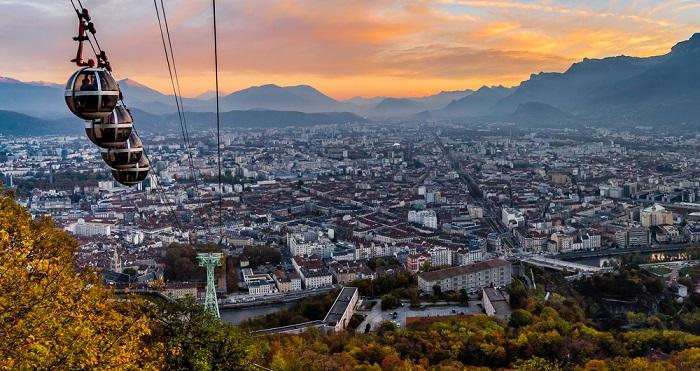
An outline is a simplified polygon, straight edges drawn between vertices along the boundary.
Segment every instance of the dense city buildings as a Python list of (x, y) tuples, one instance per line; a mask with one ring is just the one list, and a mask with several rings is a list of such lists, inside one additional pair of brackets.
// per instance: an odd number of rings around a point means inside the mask
[[(98, 152), (81, 137), (0, 137), (0, 173), (35, 218), (50, 214), (57, 225), (75, 235), (81, 245), (77, 257), (79, 264), (100, 270), (114, 282), (134, 280), (141, 283), (164, 276), (163, 256), (171, 244), (215, 244), (223, 247), (225, 255), (234, 259), (219, 274), (221, 294), (286, 295), (395, 274), (397, 268), (414, 274), (429, 270), (421, 280), (435, 283), (434, 272), (457, 272), (493, 260), (515, 262), (532, 254), (580, 254), (618, 248), (642, 249), (660, 245), (684, 246), (700, 240), (699, 163), (690, 154), (700, 143), (696, 137), (659, 136), (649, 130), (567, 129), (521, 129), (506, 125), (471, 125), (407, 122), (399, 126), (378, 122), (342, 125), (224, 131), (222, 152), (225, 171), (221, 190), (216, 183), (216, 152), (212, 150), (212, 137), (204, 133), (192, 133), (192, 160), (198, 179), (196, 188), (187, 156), (176, 133), (148, 133), (153, 176), (135, 188), (119, 187), (101, 164)], [(275, 251), (282, 258), (269, 261), (249, 257), (260, 251)], [(463, 286), (471, 291), (504, 282), (479, 281), (475, 286)], [(123, 271), (131, 272), (132, 278), (115, 270), (115, 251)], [(239, 276), (224, 292), (226, 274)], [(221, 200), (222, 229), (218, 223), (219, 196)], [(429, 293), (433, 286), (424, 282), (420, 288)]]

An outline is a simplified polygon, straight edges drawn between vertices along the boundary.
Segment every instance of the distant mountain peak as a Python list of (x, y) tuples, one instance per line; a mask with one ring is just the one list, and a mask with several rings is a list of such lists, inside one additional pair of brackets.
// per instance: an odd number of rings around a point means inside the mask
[(257, 86), (253, 86), (249, 88), (280, 88), (282, 87), (278, 85), (273, 83), (267, 83), (269, 84), (264, 84)]
[[(192, 98), (196, 99), (203, 100), (214, 98), (216, 95), (216, 91), (214, 90), (208, 90), (204, 92), (197, 95)], [(221, 91), (218, 93), (222, 94)]]
[(8, 77), (6, 77), (0, 76), (0, 83), (18, 83), (21, 81)]
[(695, 53), (700, 51), (700, 33), (694, 33), (688, 40), (682, 41), (673, 46), (671, 50), (671, 54), (673, 55), (689, 53)]
[(56, 83), (44, 81), (35, 81), (25, 82), (13, 78), (0, 76), (0, 83), (24, 84), (35, 86), (54, 87), (62, 87), (62, 85)]
[(152, 89), (147, 86), (134, 80), (129, 78), (127, 78), (117, 81), (121, 84), (129, 85), (130, 86), (143, 88)]

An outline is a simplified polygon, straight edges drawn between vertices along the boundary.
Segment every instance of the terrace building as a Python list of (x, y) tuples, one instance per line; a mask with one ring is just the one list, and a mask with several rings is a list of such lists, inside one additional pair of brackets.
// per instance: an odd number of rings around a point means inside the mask
[(511, 283), (512, 279), (511, 276), (512, 270), (511, 263), (502, 259), (494, 259), (463, 266), (454, 267), (428, 272), (418, 273), (418, 285), (421, 290), (428, 293), (432, 293), (435, 285), (439, 286), (442, 291), (459, 291), (464, 289), (469, 293), (475, 293), (487, 287), (504, 287)]

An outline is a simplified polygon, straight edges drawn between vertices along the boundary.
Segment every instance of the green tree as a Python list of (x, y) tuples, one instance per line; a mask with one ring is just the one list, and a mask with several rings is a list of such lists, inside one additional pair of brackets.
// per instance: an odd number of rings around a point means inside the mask
[(432, 287), (433, 293), (434, 296), (439, 298), (440, 297), (442, 296), (442, 289), (440, 285), (438, 284), (437, 284)]
[(513, 327), (522, 327), (528, 325), (532, 322), (532, 315), (528, 311), (521, 309), (515, 309), (511, 314), (509, 322), (509, 325)]
[(265, 246), (260, 247), (256, 246), (253, 246), (244, 248), (244, 254), (249, 258), (249, 262), (252, 267), (256, 267), (263, 264), (269, 264), (276, 265), (281, 262), (281, 253), (279, 249), (271, 247)]
[(247, 370), (252, 368), (254, 362), (260, 362), (261, 352), (260, 344), (256, 344), (249, 334), (237, 327), (225, 323), (205, 311), (204, 307), (194, 302), (192, 298), (182, 300), (163, 303), (152, 313), (159, 324), (155, 329), (153, 336), (163, 342), (166, 346), (165, 358), (166, 368), (174, 370)]
[(461, 289), (459, 292), (459, 300), (460, 304), (467, 306), (469, 302), (469, 297), (467, 292), (466, 289)]
[(381, 308), (382, 310), (386, 310), (396, 308), (400, 306), (401, 302), (400, 298), (392, 294), (386, 294), (381, 297)]
[(523, 283), (518, 280), (514, 280), (511, 284), (506, 290), (509, 295), (510, 299), (510, 305), (514, 308), (519, 309), (526, 308), (528, 301), (528, 293), (527, 289)]
[(520, 360), (513, 365), (519, 371), (557, 371), (562, 370), (561, 366), (556, 362), (546, 359), (538, 357), (534, 357), (527, 360)]

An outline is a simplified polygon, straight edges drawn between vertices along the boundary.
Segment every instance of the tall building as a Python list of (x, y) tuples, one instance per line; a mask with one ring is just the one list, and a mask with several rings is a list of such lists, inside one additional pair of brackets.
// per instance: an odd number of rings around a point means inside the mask
[(437, 229), (438, 223), (436, 214), (434, 210), (425, 210), (417, 211), (411, 210), (408, 214), (408, 222), (413, 223), (419, 224), (425, 227), (433, 229)]
[(438, 247), (434, 247), (427, 251), (430, 256), (431, 260), (431, 267), (446, 266), (452, 266), (452, 251), (445, 247), (440, 246)]
[(673, 224), (673, 217), (672, 212), (667, 210), (661, 205), (656, 204), (652, 206), (644, 209), (640, 213), (640, 222), (644, 227), (648, 227), (665, 225), (669, 225)]
[(619, 230), (615, 232), (615, 240), (616, 244), (620, 247), (626, 247), (645, 246), (649, 245), (650, 241), (650, 233), (649, 228), (642, 226), (638, 224), (635, 224)]
[(87, 221), (84, 219), (80, 218), (71, 228), (74, 234), (80, 236), (84, 236), (88, 237), (101, 235), (106, 236), (110, 236), (111, 234), (112, 224), (99, 219), (95, 219)]
[(503, 225), (509, 228), (517, 228), (524, 225), (525, 221), (524, 215), (521, 211), (511, 208), (506, 207), (502, 207), (502, 219), (501, 221)]
[(122, 268), (122, 262), (120, 257), (116, 248), (114, 248), (113, 252), (113, 256), (110, 263), (111, 267), (110, 267), (112, 271), (119, 273), (122, 273), (123, 269)]

